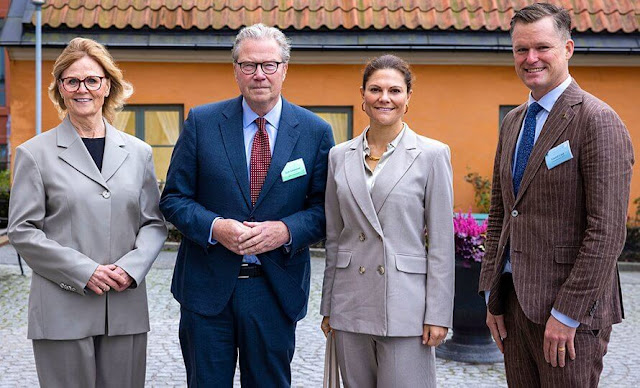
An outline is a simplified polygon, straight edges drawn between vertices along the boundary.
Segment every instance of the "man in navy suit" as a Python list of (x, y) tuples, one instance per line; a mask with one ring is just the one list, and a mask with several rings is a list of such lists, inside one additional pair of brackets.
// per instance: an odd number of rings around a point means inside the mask
[(242, 29), (237, 36), (232, 51), (235, 77), (242, 95), (234, 99), (197, 107), (191, 110), (175, 147), (160, 205), (165, 217), (180, 230), (184, 237), (179, 250), (172, 283), (172, 293), (181, 305), (179, 336), (190, 387), (232, 387), (238, 353), (242, 386), (285, 387), (291, 384), (290, 363), (294, 354), (296, 322), (306, 315), (309, 290), (310, 270), (309, 246), (325, 236), (324, 197), (328, 153), (333, 144), (331, 127), (311, 112), (290, 103), (280, 96), (288, 65), (290, 46), (284, 34), (277, 29), (258, 24)]

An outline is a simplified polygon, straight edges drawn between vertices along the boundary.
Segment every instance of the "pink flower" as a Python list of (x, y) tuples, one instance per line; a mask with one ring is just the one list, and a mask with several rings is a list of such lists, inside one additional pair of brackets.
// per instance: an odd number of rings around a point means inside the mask
[(484, 244), (486, 236), (487, 224), (487, 219), (482, 224), (478, 224), (471, 214), (471, 209), (466, 215), (460, 212), (454, 213), (454, 218), (455, 254), (463, 259), (463, 265), (469, 267), (472, 262), (481, 262), (485, 252)]

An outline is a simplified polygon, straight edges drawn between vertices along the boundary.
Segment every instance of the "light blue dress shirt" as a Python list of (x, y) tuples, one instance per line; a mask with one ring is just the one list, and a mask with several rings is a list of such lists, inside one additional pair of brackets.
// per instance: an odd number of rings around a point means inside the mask
[[(536, 124), (534, 138), (534, 145), (537, 140), (548, 117), (551, 110), (558, 99), (571, 83), (572, 77), (570, 76), (558, 86), (546, 94), (538, 101), (536, 101), (530, 93), (529, 96), (527, 106), (531, 105), (535, 101), (543, 108), (536, 116)], [(573, 328), (577, 328), (581, 324), (577, 321), (561, 313), (554, 308), (552, 308), (551, 313), (557, 320), (566, 325)], [(515, 173), (515, 161), (517, 160), (518, 148), (523, 134), (522, 127), (521, 128), (516, 145), (513, 160), (512, 169), (512, 173)], [(510, 259), (508, 258), (503, 269), (503, 273), (511, 273), (512, 271)], [(485, 291), (485, 297), (486, 303), (488, 303), (490, 291)]]
[[(242, 99), (243, 117), (243, 129), (245, 153), (247, 169), (247, 175), (249, 181), (250, 179), (250, 167), (251, 151), (255, 135), (258, 130), (255, 120), (260, 116), (251, 109), (245, 99)], [(270, 152), (273, 155), (278, 129), (282, 111), (282, 98), (280, 98), (274, 107), (264, 117), (266, 120), (266, 130), (268, 135)], [(252, 263), (261, 264), (259, 259), (253, 255), (245, 255), (243, 258), (243, 263)], [(212, 223), (210, 231), (209, 244), (213, 245), (218, 242), (212, 238), (213, 227), (216, 221), (223, 217), (217, 217)], [(291, 240), (286, 244), (290, 245)]]

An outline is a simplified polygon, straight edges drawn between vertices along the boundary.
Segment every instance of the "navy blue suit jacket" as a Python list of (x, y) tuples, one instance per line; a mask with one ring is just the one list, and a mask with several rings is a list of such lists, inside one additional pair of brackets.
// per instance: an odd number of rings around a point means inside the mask
[[(312, 113), (284, 100), (276, 141), (269, 170), (255, 206), (251, 206), (248, 174), (244, 147), (241, 96), (234, 99), (196, 107), (191, 110), (173, 152), (166, 183), (160, 203), (161, 212), (183, 235), (177, 258), (171, 289), (174, 296), (184, 309), (206, 316), (218, 315), (226, 305), (234, 289), (243, 257), (233, 253), (220, 244), (208, 245), (211, 224), (215, 217), (255, 221), (281, 220), (288, 226), (292, 240), (290, 253), (281, 248), (259, 255), (265, 276), (270, 283), (285, 314), (294, 322), (306, 316), (310, 276), (310, 258), (308, 246), (325, 237), (324, 193), (326, 181), (328, 153), (334, 142), (330, 125)], [(307, 174), (283, 183), (280, 175), (286, 163), (299, 158), (303, 159)]]

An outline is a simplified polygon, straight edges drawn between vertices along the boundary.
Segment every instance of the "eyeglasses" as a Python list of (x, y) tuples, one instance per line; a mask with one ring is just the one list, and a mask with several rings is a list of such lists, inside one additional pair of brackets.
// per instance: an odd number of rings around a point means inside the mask
[(68, 92), (75, 92), (80, 89), (80, 85), (84, 83), (86, 89), (90, 91), (95, 91), (100, 89), (102, 84), (102, 80), (106, 78), (101, 76), (89, 76), (81, 80), (75, 77), (69, 77), (59, 79), (64, 89)]
[(251, 75), (255, 73), (259, 65), (264, 74), (268, 75), (272, 75), (278, 70), (278, 66), (284, 62), (270, 61), (266, 62), (259, 63), (251, 62), (236, 62), (240, 68), (243, 73), (247, 75)]

